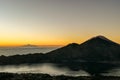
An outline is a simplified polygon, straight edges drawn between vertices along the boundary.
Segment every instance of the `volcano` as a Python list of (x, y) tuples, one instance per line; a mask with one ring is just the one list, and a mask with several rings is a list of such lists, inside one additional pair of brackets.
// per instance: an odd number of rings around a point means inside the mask
[(55, 62), (55, 60), (59, 61), (57, 60), (64, 61), (77, 61), (82, 62), (86, 61), (93, 62), (99, 61), (100, 62), (106, 62), (110, 61), (112, 62), (116, 61), (120, 61), (120, 46), (119, 44), (114, 42), (103, 36), (98, 36), (94, 37), (86, 41), (81, 44), (74, 43), (68, 44), (68, 45), (58, 49), (50, 52), (45, 55), (47, 55), (53, 59)]

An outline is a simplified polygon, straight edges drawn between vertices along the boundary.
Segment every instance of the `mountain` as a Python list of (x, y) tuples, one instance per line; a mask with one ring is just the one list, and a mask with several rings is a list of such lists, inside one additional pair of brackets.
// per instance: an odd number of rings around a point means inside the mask
[(21, 48), (37, 48), (38, 46), (30, 44), (25, 45), (21, 46)]
[[(67, 67), (72, 70), (75, 71), (83, 70), (87, 72), (91, 75), (96, 76), (96, 75), (98, 76), (102, 73), (110, 70), (114, 68), (115, 67), (120, 67), (120, 45), (114, 42), (103, 36), (96, 36), (86, 41), (81, 44), (74, 43), (68, 44), (68, 45), (50, 52), (49, 52), (45, 54), (39, 53), (23, 55), (3, 56), (5, 55), (0, 56), (0, 65), (12, 65), (27, 64), (44, 63), (55, 63), (59, 64), (58, 67)], [(27, 45), (27, 47), (31, 47), (31, 45)]]
[[(95, 62), (100, 63), (98, 62), (107, 63), (120, 63), (120, 45), (110, 40), (103, 36), (97, 36), (95, 37), (94, 37), (86, 41), (81, 44), (74, 43), (68, 44), (68, 45), (58, 49), (52, 51), (45, 54), (39, 53), (31, 54), (21, 55), (17, 54), (19, 55), (7, 56), (0, 56), (0, 65), (15, 64), (22, 64), (29, 63), (27, 64), (38, 63), (65, 63), (63, 62), (68, 63), (72, 63), (76, 62), (82, 64), (80, 63), (87, 62)], [(27, 47), (31, 47), (31, 45), (27, 45)]]
[(103, 61), (105, 62), (110, 61), (120, 61), (120, 45), (114, 42), (103, 36), (98, 36), (94, 37), (88, 40), (81, 44), (79, 44), (73, 43), (59, 49), (53, 51), (46, 54), (47, 55), (53, 59), (53, 61), (59, 61), (57, 60), (62, 61), (80, 61), (78, 62), (90, 61), (92, 62), (97, 61), (102, 62), (100, 61), (104, 62)]

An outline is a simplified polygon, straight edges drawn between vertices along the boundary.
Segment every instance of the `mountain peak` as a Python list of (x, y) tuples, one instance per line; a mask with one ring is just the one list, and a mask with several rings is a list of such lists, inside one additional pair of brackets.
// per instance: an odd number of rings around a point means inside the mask
[(101, 35), (97, 36), (92, 38), (95, 39), (97, 39), (95, 38), (100, 39), (110, 41), (109, 39)]
[(75, 43), (71, 43), (66, 46), (67, 47), (76, 47), (80, 45), (76, 43)]
[(38, 47), (38, 46), (30, 44), (26, 44), (28, 45), (24, 45), (21, 47), (29, 48), (32, 47), (30, 48), (34, 47)]
[(96, 36), (92, 38), (91, 38), (88, 40), (82, 43), (82, 45), (87, 45), (89, 44), (94, 45), (92, 44), (99, 45), (104, 44), (115, 45), (119, 45), (119, 44), (101, 35), (97, 36)]
[(71, 43), (67, 45), (73, 46), (76, 45), (80, 45), (76, 43)]

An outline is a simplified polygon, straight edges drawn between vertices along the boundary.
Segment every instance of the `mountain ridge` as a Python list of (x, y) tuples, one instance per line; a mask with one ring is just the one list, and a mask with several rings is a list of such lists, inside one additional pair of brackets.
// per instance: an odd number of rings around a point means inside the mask
[(45, 53), (47, 54), (38, 53), (23, 55), (21, 55), (17, 54), (19, 55), (7, 56), (0, 56), (0, 65), (15, 64), (22, 64), (29, 63), (27, 64), (38, 63), (65, 63), (63, 62), (67, 63), (71, 63), (75, 62), (79, 63), (84, 62), (96, 62), (94, 63), (103, 62), (109, 62), (107, 63), (115, 62), (120, 63), (120, 45), (113, 42), (100, 37), (94, 37), (96, 38), (92, 38), (82, 43), (83, 44), (72, 43), (65, 46), (52, 51)]
[(103, 36), (98, 36), (94, 37), (86, 41), (81, 44), (74, 43), (68, 44), (68, 45), (53, 51), (47, 53), (48, 56), (52, 56), (53, 58), (53, 55), (55, 59), (56, 57), (60, 58), (59, 57), (63, 59), (73, 60), (75, 59), (80, 61), (81, 58), (81, 60), (90, 61), (106, 61), (119, 60), (119, 57), (117, 56), (120, 56), (120, 45), (114, 42)]
[(59, 67), (63, 67), (61, 66), (67, 67), (72, 70), (75, 71), (84, 70), (90, 74), (91, 75), (95, 76), (99, 76), (100, 74), (100, 73), (113, 69), (115, 67), (120, 67), (120, 45), (115, 43), (116, 42), (108, 41), (110, 40), (103, 37), (99, 36), (90, 39), (82, 43), (83, 44), (72, 43), (58, 49), (52, 51), (45, 54), (41, 53), (37, 53), (24, 55), (20, 55), (6, 56), (0, 56), (0, 65), (12, 65), (29, 64), (47, 63), (52, 63), (59, 64)]

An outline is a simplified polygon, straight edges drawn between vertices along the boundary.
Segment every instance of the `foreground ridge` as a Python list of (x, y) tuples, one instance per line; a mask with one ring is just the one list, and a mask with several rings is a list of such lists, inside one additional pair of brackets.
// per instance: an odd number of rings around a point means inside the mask
[(78, 77), (68, 76), (61, 75), (59, 76), (51, 76), (47, 74), (39, 74), (35, 73), (37, 74), (33, 73), (35, 74), (29, 73), (20, 74), (10, 73), (0, 73), (0, 79), (3, 80), (120, 80), (120, 77), (115, 76), (117, 77), (113, 76), (100, 76), (96, 77), (88, 76), (76, 76)]

